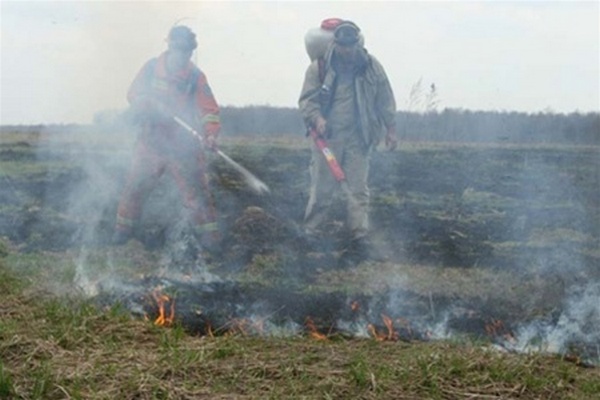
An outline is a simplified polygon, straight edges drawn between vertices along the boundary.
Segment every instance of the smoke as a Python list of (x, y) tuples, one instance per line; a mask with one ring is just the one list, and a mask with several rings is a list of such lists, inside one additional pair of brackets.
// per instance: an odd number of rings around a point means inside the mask
[[(436, 282), (455, 295), (441, 299), (434, 295), (428, 309), (426, 299), (415, 305), (403, 297), (417, 285), (427, 287), (416, 272), (406, 268), (379, 268), (366, 277), (365, 287), (381, 287), (382, 282), (397, 289), (379, 309), (393, 310), (390, 314), (407, 316), (415, 329), (428, 332), (431, 338), (444, 339), (466, 333), (488, 336), (505, 349), (522, 352), (535, 351), (579, 355), (597, 365), (600, 360), (600, 299), (597, 260), (598, 231), (597, 206), (593, 205), (598, 177), (593, 167), (598, 150), (553, 146), (490, 146), (465, 144), (439, 152), (407, 148), (400, 156), (407, 160), (379, 155), (375, 157), (372, 175), (376, 220), (380, 246), (394, 248), (394, 262), (410, 264), (428, 258), (440, 275), (449, 277), (446, 283)], [(394, 174), (402, 177), (402, 184), (395, 188), (389, 181)], [(456, 270), (463, 270), (461, 279), (449, 274)], [(488, 270), (497, 276), (492, 278), (478, 272)], [(385, 209), (401, 211), (403, 215), (395, 215)], [(490, 126), (489, 132), (496, 132), (499, 126)], [(544, 140), (543, 134), (528, 140)], [(458, 286), (463, 279), (465, 285), (460, 292)], [(485, 141), (485, 127), (480, 134)], [(408, 227), (391, 229), (391, 225)]]
[[(66, 160), (72, 173), (69, 181), (60, 186), (48, 186), (43, 203), (54, 204), (53, 199), (60, 197), (64, 203), (61, 207), (66, 218), (73, 222), (71, 236), (67, 241), (74, 250), (74, 261), (76, 265), (74, 284), (81, 293), (87, 296), (97, 296), (108, 291), (126, 294), (131, 293), (132, 287), (122, 283), (150, 276), (166, 277), (179, 282), (213, 283), (219, 282), (223, 279), (208, 269), (211, 263), (193, 231), (191, 210), (185, 206), (184, 196), (168, 168), (158, 179), (153, 180), (152, 186), (140, 204), (141, 216), (134, 229), (132, 240), (121, 246), (114, 244), (112, 239), (115, 231), (117, 206), (126, 182), (126, 177), (132, 166), (136, 142), (140, 127), (131, 118), (127, 111), (107, 110), (96, 114), (93, 125), (80, 126), (67, 130), (64, 134), (48, 133), (48, 146), (41, 146), (38, 158), (48, 157), (48, 153), (57, 153)], [(225, 190), (219, 193), (219, 213), (225, 217), (230, 216), (240, 206), (235, 199), (236, 195)], [(219, 172), (212, 169), (221, 158), (207, 153), (209, 174), (217, 180)], [(229, 166), (229, 172), (245, 182), (238, 171)], [(212, 182), (213, 195), (219, 191), (218, 182)], [(49, 221), (40, 221), (38, 227), (43, 228)], [(192, 141), (198, 140), (182, 130)], [(73, 144), (65, 147), (65, 141)], [(200, 193), (203, 198), (209, 193)]]
[(590, 282), (588, 286), (572, 288), (566, 297), (563, 310), (544, 319), (537, 319), (529, 323), (517, 327), (514, 341), (503, 343), (506, 348), (520, 352), (528, 352), (567, 353), (584, 354), (583, 358), (587, 358), (590, 363), (600, 364), (600, 312), (600, 282)]
[[(244, 320), (259, 334), (292, 335), (305, 331), (303, 312), (320, 312), (329, 304), (336, 310), (328, 310), (336, 332), (362, 337), (373, 337), (373, 330), (385, 332), (383, 316), (390, 316), (394, 329), (420, 338), (445, 339), (464, 334), (486, 335), (510, 351), (577, 352), (598, 364), (600, 286), (592, 252), (597, 228), (588, 199), (589, 179), (570, 168), (576, 155), (567, 149), (453, 149), (375, 153), (372, 177), (374, 239), (382, 251), (392, 257), (387, 263), (366, 263), (342, 272), (328, 271), (324, 260), (325, 273), (306, 278), (298, 272), (320, 262), (301, 253), (287, 229), (301, 213), (305, 198), (293, 195), (297, 187), (307, 184), (301, 178), (300, 163), (308, 164), (308, 155), (300, 149), (279, 154), (267, 146), (239, 160), (251, 170), (266, 174), (265, 181), (273, 188), (268, 204), (249, 194), (224, 164), (215, 166), (220, 212), (227, 218), (231, 236), (223, 264), (238, 263), (241, 272), (262, 274), (268, 284), (284, 290), (292, 299), (285, 302), (265, 291), (235, 299), (236, 287), (223, 309)], [(137, 129), (127, 121), (105, 112), (92, 126), (43, 133), (49, 140), (38, 149), (38, 161), (65, 160), (70, 172), (51, 177), (55, 185), (44, 188), (44, 204), (55, 206), (70, 228), (69, 246), (76, 266), (74, 282), (84, 295), (95, 297), (110, 296), (124, 303), (134, 314), (147, 315), (147, 304), (134, 299), (140, 292), (195, 284), (198, 293), (216, 283), (226, 290), (231, 281), (202, 260), (192, 265), (184, 257), (188, 248), (187, 215), (169, 175), (165, 174), (144, 205), (145, 225), (139, 240), (120, 248), (110, 245), (118, 199), (131, 158)], [(362, 296), (357, 314), (348, 311), (353, 296), (323, 297), (313, 302), (302, 289), (312, 284), (311, 279), (330, 279), (331, 287), (344, 287), (346, 275), (361, 277), (360, 289), (371, 294)], [(501, 319), (504, 327), (488, 335), (485, 325)], [(291, 318), (279, 305), (298, 304)], [(40, 220), (36, 229), (48, 231), (48, 220)], [(217, 289), (203, 295), (218, 297), (224, 294)], [(214, 301), (215, 313), (224, 304)], [(234, 321), (222, 321), (219, 326), (230, 326)], [(468, 262), (446, 265), (447, 260)], [(248, 147), (238, 147), (234, 151), (248, 151)], [(259, 203), (264, 209), (247, 207)], [(218, 187), (232, 181), (232, 187)], [(503, 339), (508, 332), (513, 339)], [(446, 248), (439, 243), (455, 245)]]
[[(527, 238), (528, 248), (523, 248), (530, 254), (523, 254), (523, 259), (532, 260), (531, 275), (559, 283), (546, 288), (549, 292), (533, 293), (529, 295), (556, 306), (542, 318), (535, 318), (530, 322), (520, 324), (516, 331), (516, 342), (508, 347), (523, 351), (533, 350), (559, 353), (582, 352), (595, 363), (600, 362), (600, 283), (593, 261), (585, 257), (596, 241), (592, 237), (597, 221), (588, 214), (591, 210), (586, 205), (583, 192), (586, 188), (578, 186), (573, 174), (560, 165), (560, 154), (548, 155), (526, 155), (523, 161), (522, 187), (526, 206), (518, 229), (527, 229), (529, 233)], [(556, 205), (552, 207), (540, 207), (539, 203)]]
[[(70, 242), (76, 251), (74, 257), (76, 267), (74, 285), (86, 295), (98, 295), (100, 281), (105, 287), (118, 284), (119, 278), (118, 273), (119, 269), (112, 257), (113, 253), (108, 246), (116, 216), (115, 201), (119, 197), (123, 182), (121, 170), (130, 158), (133, 147), (136, 128), (132, 126), (116, 112), (111, 112), (96, 120), (94, 125), (79, 126), (77, 129), (66, 132), (73, 144), (64, 154), (72, 170), (76, 172), (68, 186), (60, 188), (48, 188), (49, 193), (59, 190), (64, 202), (65, 216), (76, 223)], [(48, 138), (55, 150), (65, 145), (63, 134), (48, 134)]]

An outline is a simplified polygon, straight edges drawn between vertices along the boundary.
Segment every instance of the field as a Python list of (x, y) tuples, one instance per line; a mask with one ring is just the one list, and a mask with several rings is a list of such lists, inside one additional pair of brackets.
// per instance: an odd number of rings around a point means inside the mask
[(0, 272), (7, 299), (0, 309), (0, 398), (115, 398), (148, 399), (211, 398), (594, 398), (600, 391), (600, 268), (599, 147), (591, 146), (403, 142), (397, 151), (374, 153), (371, 169), (372, 224), (377, 244), (388, 260), (339, 269), (335, 264), (347, 235), (341, 223), (343, 208), (335, 208), (327, 235), (317, 247), (306, 248), (298, 228), (307, 198), (309, 145), (302, 139), (224, 138), (221, 149), (271, 186), (268, 196), (252, 194), (239, 175), (215, 156), (210, 165), (225, 246), (220, 254), (199, 264), (185, 259), (185, 212), (174, 184), (165, 176), (149, 198), (134, 240), (119, 248), (110, 244), (118, 198), (130, 160), (132, 137), (119, 133), (89, 129), (48, 132), (33, 129), (0, 133)]

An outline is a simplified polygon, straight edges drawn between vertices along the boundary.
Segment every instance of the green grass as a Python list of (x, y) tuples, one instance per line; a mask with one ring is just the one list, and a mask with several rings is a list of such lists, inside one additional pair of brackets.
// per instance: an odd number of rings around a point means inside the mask
[(557, 356), (537, 354), (525, 355), (503, 353), (467, 339), (447, 341), (413, 343), (332, 337), (322, 341), (305, 336), (274, 337), (239, 334), (213, 337), (190, 336), (177, 324), (170, 328), (157, 327), (150, 321), (133, 317), (119, 304), (103, 309), (66, 291), (62, 296), (50, 293), (41, 286), (51, 270), (70, 269), (61, 258), (26, 256), (12, 253), (0, 260), (0, 289), (5, 296), (0, 308), (0, 399), (161, 399), (224, 398), (275, 399), (285, 398), (440, 399), (479, 398), (560, 399), (594, 399), (600, 392), (600, 370), (582, 368)]
[(53, 174), (59, 174), (62, 172), (66, 172), (74, 168), (67, 162), (38, 162), (34, 163), (30, 161), (26, 161), (22, 162), (18, 161), (0, 161), (0, 177), (21, 178), (26, 178), (33, 180), (37, 178), (40, 179), (44, 177), (47, 172), (51, 169)]

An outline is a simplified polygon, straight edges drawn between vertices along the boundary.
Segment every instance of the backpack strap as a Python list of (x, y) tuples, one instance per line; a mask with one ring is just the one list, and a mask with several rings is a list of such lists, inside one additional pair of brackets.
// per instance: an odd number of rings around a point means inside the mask
[(325, 61), (323, 57), (319, 57), (318, 60), (318, 72), (319, 78), (321, 85), (324, 81), (326, 72), (325, 67)]
[(187, 88), (186, 86), (186, 91), (189, 96), (193, 96), (196, 92), (198, 88), (198, 80), (201, 74), (201, 73), (200, 69), (196, 66), (194, 65), (188, 77)]
[[(198, 80), (201, 74), (200, 70), (197, 66), (193, 65), (192, 69), (183, 88), (183, 92), (192, 97), (196, 92), (198, 84)], [(155, 75), (156, 71), (156, 67), (158, 62), (158, 58), (153, 58), (147, 64), (145, 72), (145, 76), (147, 84), (150, 84)]]
[(321, 85), (319, 89), (319, 100), (321, 109), (321, 113), (323, 117), (327, 118), (331, 107), (332, 98), (337, 86), (335, 79), (333, 82), (328, 82), (329, 85), (325, 85), (325, 81), (327, 73), (325, 59), (321, 56), (318, 60), (318, 74)]

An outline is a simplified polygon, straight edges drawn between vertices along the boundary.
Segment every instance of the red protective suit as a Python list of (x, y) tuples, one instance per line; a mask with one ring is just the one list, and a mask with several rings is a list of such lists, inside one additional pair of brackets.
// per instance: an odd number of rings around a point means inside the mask
[(126, 179), (126, 183), (118, 206), (116, 231), (130, 233), (141, 213), (143, 202), (162, 174), (167, 171), (172, 175), (182, 195), (186, 207), (191, 210), (196, 232), (207, 242), (216, 239), (218, 232), (215, 210), (207, 176), (204, 150), (198, 139), (181, 129), (171, 117), (176, 115), (196, 126), (201, 126), (205, 137), (212, 136), (215, 140), (220, 131), (219, 108), (208, 84), (206, 76), (194, 65), (190, 62), (186, 68), (177, 74), (170, 74), (166, 68), (166, 53), (147, 62), (134, 79), (127, 96), (141, 129), (136, 145), (131, 169)]

